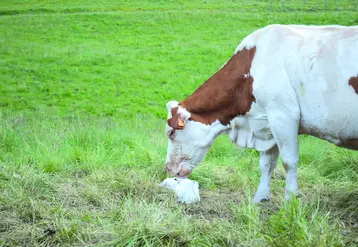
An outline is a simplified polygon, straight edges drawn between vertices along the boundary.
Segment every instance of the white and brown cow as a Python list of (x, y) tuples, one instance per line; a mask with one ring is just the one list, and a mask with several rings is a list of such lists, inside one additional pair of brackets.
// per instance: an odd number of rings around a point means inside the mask
[(287, 177), (286, 182), (285, 198), (289, 200), (291, 193), (298, 195), (297, 166), (299, 159), (298, 134), (308, 134), (328, 141), (342, 147), (358, 150), (358, 27), (325, 26), (271, 25), (250, 34), (242, 41), (229, 61), (190, 96), (181, 102), (172, 101), (167, 104), (168, 118), (166, 129), (169, 140), (167, 153), (166, 168), (170, 175), (183, 176), (190, 174), (193, 168), (202, 161), (218, 135), (227, 134), (233, 143), (241, 147), (253, 148), (261, 152), (260, 159), (261, 181), (253, 201), (269, 200), (270, 194), (270, 181), (272, 173), (277, 164), (278, 154), (282, 158)]

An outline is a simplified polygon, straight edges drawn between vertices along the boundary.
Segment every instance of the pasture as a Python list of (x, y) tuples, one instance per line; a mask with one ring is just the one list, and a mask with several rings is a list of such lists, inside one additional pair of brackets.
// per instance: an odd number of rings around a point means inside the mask
[(271, 201), (257, 205), (253, 204), (252, 197), (259, 183), (259, 153), (254, 150), (236, 148), (225, 136), (219, 137), (202, 164), (196, 168), (190, 178), (199, 182), (202, 201), (194, 205), (179, 205), (171, 193), (156, 186), (166, 177), (164, 166), (167, 139), (164, 130), (166, 114), (165, 103), (170, 100), (181, 100), (190, 94), (226, 62), (244, 37), (258, 28), (274, 23), (289, 24), (325, 24), (358, 25), (358, 2), (353, 0), (333, 1), (308, 0), (304, 1), (232, 1), (228, 0), (186, 1), (121, 1), (109, 0), (83, 1), (2, 0), (0, 4), (0, 246), (286, 246), (358, 246), (358, 152), (346, 150), (308, 136), (300, 136), (299, 184), (301, 197), (289, 203), (283, 201), (285, 175), (280, 161), (273, 178)]

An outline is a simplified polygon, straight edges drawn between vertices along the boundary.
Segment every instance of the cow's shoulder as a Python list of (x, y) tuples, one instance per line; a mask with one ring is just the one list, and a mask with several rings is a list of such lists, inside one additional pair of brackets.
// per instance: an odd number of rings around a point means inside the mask
[(257, 47), (259, 44), (264, 46), (273, 43), (275, 44), (277, 40), (281, 40), (289, 35), (295, 35), (299, 36), (300, 34), (296, 26), (292, 25), (288, 25), (272, 24), (274, 25), (269, 25), (263, 28), (259, 29), (245, 37), (236, 49), (235, 52), (236, 53), (246, 48), (246, 49), (250, 49), (254, 47)]

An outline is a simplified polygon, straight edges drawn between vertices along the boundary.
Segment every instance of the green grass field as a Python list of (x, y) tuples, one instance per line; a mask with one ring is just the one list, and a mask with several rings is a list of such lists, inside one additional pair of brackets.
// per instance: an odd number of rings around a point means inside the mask
[(358, 246), (358, 152), (348, 151), (311, 137), (300, 136), (299, 180), (301, 197), (289, 203), (283, 201), (285, 178), (283, 167), (279, 165), (274, 175), (271, 201), (255, 206), (251, 200), (259, 182), (259, 153), (254, 150), (235, 148), (225, 136), (218, 138), (202, 165), (195, 169), (190, 179), (199, 181), (202, 201), (194, 205), (178, 205), (171, 193), (157, 186), (166, 176), (164, 169), (167, 142), (164, 127), (166, 114), (165, 103), (171, 99), (181, 100), (190, 94), (228, 60), (242, 38), (259, 28), (272, 23), (358, 25), (358, 0), (334, 1), (305, 0), (279, 1), (236, 1), (232, 0), (180, 1), (126, 1), (104, 0), (91, 1), (77, 0), (56, 1), (4, 0), (0, 2), (0, 246), (266, 246)]

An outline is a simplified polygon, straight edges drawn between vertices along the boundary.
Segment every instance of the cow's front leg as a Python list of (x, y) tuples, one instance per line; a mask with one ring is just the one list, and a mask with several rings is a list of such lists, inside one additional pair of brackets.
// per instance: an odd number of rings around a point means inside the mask
[(273, 170), (275, 169), (277, 165), (277, 161), (279, 152), (277, 146), (273, 146), (270, 150), (261, 152), (260, 155), (260, 166), (261, 174), (260, 183), (257, 191), (254, 197), (254, 203), (258, 203), (262, 201), (266, 201), (270, 199), (270, 183)]
[(269, 119), (271, 130), (276, 142), (279, 149), (279, 153), (282, 159), (284, 167), (286, 171), (286, 178), (285, 199), (290, 200), (293, 193), (296, 197), (298, 194), (297, 171), (298, 160), (299, 162), (298, 137), (298, 122), (297, 118), (293, 118), (292, 116), (288, 116), (284, 113), (280, 112), (275, 112), (274, 114), (270, 114)]

